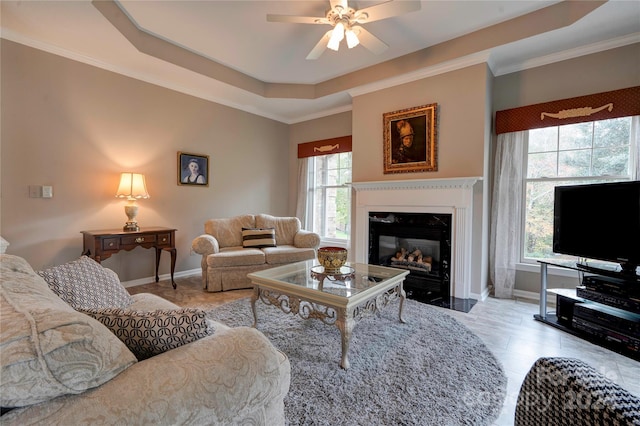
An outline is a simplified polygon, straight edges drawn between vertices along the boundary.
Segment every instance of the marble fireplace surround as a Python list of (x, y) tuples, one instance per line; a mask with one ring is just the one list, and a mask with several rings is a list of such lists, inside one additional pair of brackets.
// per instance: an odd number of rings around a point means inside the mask
[(467, 299), (471, 298), (472, 263), (471, 258), (472, 254), (473, 200), (473, 185), (483, 178), (477, 177), (459, 178), (380, 181), (360, 182), (353, 182), (352, 186), (355, 191), (355, 235), (352, 244), (353, 258), (356, 262), (368, 263), (369, 212), (419, 213), (429, 213), (452, 214), (451, 292), (452, 297)]

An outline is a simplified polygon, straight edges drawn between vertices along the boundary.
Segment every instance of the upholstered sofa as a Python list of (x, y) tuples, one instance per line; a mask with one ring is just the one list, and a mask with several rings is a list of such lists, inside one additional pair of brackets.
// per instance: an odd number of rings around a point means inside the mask
[[(68, 268), (35, 272), (23, 258), (0, 254), (0, 358), (2, 370), (0, 376), (0, 395), (3, 414), (0, 420), (1, 425), (77, 425), (100, 424), (138, 425), (215, 424), (225, 425), (245, 424), (260, 425), (285, 424), (283, 401), (290, 384), (290, 366), (287, 357), (275, 348), (261, 332), (247, 327), (231, 328), (206, 318), (202, 337), (157, 354), (142, 360), (137, 359), (113, 327), (73, 308), (61, 296), (75, 305), (92, 304), (105, 295), (97, 291), (69, 299), (69, 287), (77, 284)], [(197, 310), (180, 309), (171, 302), (151, 294), (129, 295), (112, 286), (127, 306), (124, 311), (153, 314), (185, 311), (198, 319)], [(150, 336), (152, 343), (172, 344), (175, 335), (163, 335), (162, 330), (190, 329), (193, 324), (174, 320), (167, 317), (157, 333)], [(75, 268), (81, 267), (94, 281), (88, 284), (99, 287), (106, 275), (88, 260), (83, 259), (68, 264)], [(132, 336), (144, 328), (129, 329)], [(121, 318), (118, 327), (127, 322)], [(60, 297), (51, 290), (61, 291)]]
[(297, 217), (276, 217), (264, 214), (253, 215), (247, 214), (234, 217), (207, 220), (204, 225), (205, 233), (192, 240), (192, 250), (203, 256), (201, 261), (203, 286), (207, 291), (214, 292), (252, 287), (246, 274), (284, 264), (313, 259), (320, 244), (320, 238), (318, 234), (302, 229), (300, 221)]
[(542, 357), (535, 362), (524, 379), (518, 397), (515, 415), (515, 426), (538, 426), (556, 425), (595, 426), (606, 425), (611, 426), (640, 425), (640, 399), (610, 380), (586, 363), (577, 359), (558, 357)]

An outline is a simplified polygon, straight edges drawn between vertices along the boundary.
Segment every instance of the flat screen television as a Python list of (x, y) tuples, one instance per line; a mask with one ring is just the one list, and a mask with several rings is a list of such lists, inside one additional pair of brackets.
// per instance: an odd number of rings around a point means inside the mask
[(637, 277), (636, 269), (640, 263), (640, 181), (627, 181), (623, 182), (555, 187), (554, 212), (553, 252), (619, 263), (621, 267), (620, 275)]

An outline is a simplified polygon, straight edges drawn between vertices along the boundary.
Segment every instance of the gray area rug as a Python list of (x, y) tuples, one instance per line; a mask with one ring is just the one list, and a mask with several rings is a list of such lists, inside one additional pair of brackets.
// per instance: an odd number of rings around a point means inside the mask
[[(291, 367), (291, 387), (284, 403), (288, 425), (488, 425), (499, 416), (505, 396), (507, 380), (499, 363), (476, 335), (441, 309), (407, 299), (403, 316), (407, 324), (398, 322), (398, 301), (391, 303), (380, 313), (358, 322), (353, 330), (349, 353), (350, 369), (345, 371), (339, 367), (341, 348), (339, 329), (314, 319), (306, 320), (292, 314), (286, 314), (276, 307), (257, 302), (258, 328), (282, 351), (289, 356)], [(251, 326), (253, 322), (249, 299), (241, 299), (213, 309), (208, 315), (230, 326)]]

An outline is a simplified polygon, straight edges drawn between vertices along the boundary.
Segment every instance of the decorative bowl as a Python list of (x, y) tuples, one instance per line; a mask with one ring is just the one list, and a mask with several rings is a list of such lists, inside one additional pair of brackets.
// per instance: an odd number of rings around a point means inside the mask
[(317, 254), (317, 258), (320, 264), (320, 265), (324, 267), (324, 271), (328, 273), (339, 272), (341, 267), (344, 265), (347, 259), (347, 250), (343, 248), (339, 247), (319, 247)]

